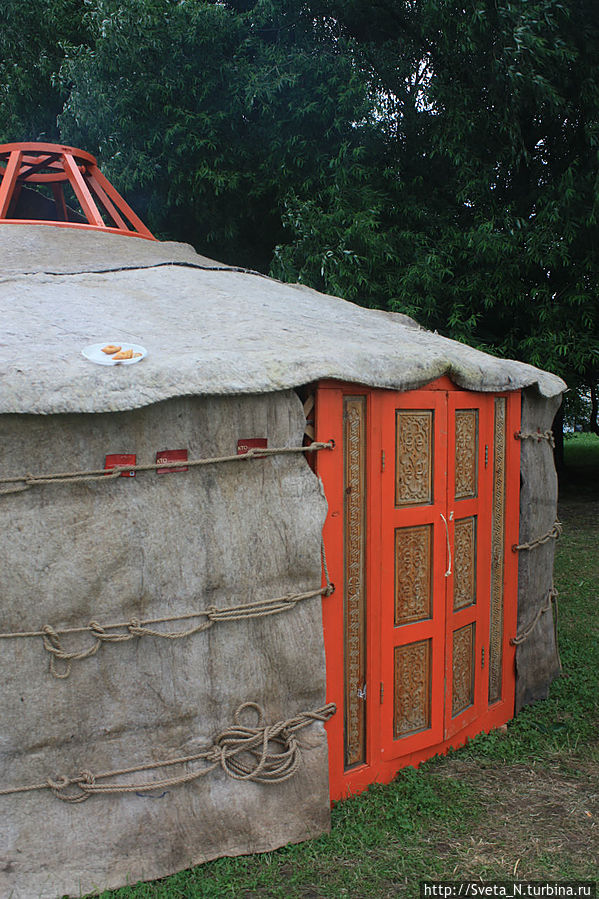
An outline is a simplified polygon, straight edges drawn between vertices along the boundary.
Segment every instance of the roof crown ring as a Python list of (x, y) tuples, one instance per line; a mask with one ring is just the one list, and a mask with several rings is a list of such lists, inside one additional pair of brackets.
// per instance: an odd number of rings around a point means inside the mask
[(100, 231), (155, 240), (153, 235), (99, 169), (95, 157), (85, 151), (60, 144), (32, 142), (0, 144), (0, 224), (40, 224)]

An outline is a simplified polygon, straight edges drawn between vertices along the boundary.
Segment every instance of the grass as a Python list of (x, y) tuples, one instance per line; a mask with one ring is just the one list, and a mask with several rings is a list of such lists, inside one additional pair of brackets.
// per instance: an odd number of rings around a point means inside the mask
[(570, 478), (594, 472), (596, 477), (599, 467), (599, 437), (591, 433), (575, 433), (565, 436), (564, 447), (566, 466), (570, 473)]
[(564, 674), (551, 687), (549, 698), (522, 711), (503, 734), (498, 731), (478, 737), (461, 750), (430, 761), (416, 770), (407, 768), (389, 785), (372, 787), (365, 793), (334, 806), (331, 833), (306, 843), (257, 856), (220, 859), (155, 883), (141, 884), (101, 894), (104, 899), (228, 899), (315, 899), (417, 897), (420, 879), (525, 880), (592, 880), (598, 878), (599, 840), (599, 752), (597, 740), (599, 721), (599, 645), (598, 608), (599, 558), (599, 437), (577, 434), (565, 442), (566, 473), (561, 490), (560, 511), (565, 533), (557, 549), (555, 582), (560, 594), (560, 648)]

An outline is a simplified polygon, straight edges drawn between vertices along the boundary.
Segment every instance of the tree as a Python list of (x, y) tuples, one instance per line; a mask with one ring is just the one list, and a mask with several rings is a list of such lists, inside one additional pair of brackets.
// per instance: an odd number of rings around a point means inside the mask
[(57, 76), (66, 53), (71, 46), (79, 47), (87, 41), (88, 35), (83, 16), (83, 4), (78, 0), (36, 0), (35, 4), (17, 0), (4, 0), (2, 10), (2, 27), (0, 31), (0, 143), (29, 140), (53, 141), (60, 140), (57, 118), (67, 97), (68, 87), (58, 83)]
[(308, 6), (283, 2), (231, 3), (185, 0), (95, 0), (88, 19), (93, 42), (73, 52), (62, 70), (62, 82), (70, 93), (60, 120), (63, 137), (98, 153), (105, 168), (158, 234), (190, 241), (202, 252), (268, 271), (274, 247), (283, 237), (281, 218), (284, 195), (294, 191), (305, 197), (334, 160), (357, 149), (352, 117), (365, 111), (366, 93), (361, 79), (344, 50), (344, 43), (315, 28)]
[[(354, 59), (368, 80), (373, 98), (384, 98), (375, 109), (385, 150), (384, 178), (379, 178), (378, 225), (386, 233), (377, 240), (376, 268), (368, 270), (368, 293), (380, 305), (412, 314), (426, 325), (489, 350), (515, 356), (560, 373), (574, 386), (599, 382), (598, 241), (597, 221), (599, 70), (599, 11), (591, 0), (493, 0), (467, 0), (460, 11), (442, 0), (406, 0), (399, 4), (378, 0), (373, 4), (357, 1), (336, 4), (334, 14), (353, 43)], [(355, 246), (351, 206), (306, 203), (287, 219), (293, 238), (277, 250), (277, 271), (309, 281), (317, 281), (317, 234), (327, 233), (327, 242), (350, 259)], [(351, 290), (351, 265), (335, 273), (335, 287), (344, 294)], [(326, 281), (326, 264), (319, 271)]]
[(0, 126), (4, 139), (56, 135), (57, 114), (61, 140), (95, 151), (103, 167), (159, 236), (188, 240), (201, 252), (309, 284), (366, 305), (405, 312), (451, 337), (548, 368), (596, 396), (599, 382), (598, 242), (599, 126), (599, 9), (593, 0), (464, 0), (459, 8), (445, 0), (108, 0), (45, 0), (27, 6), (18, 21), (16, 0), (8, 0), (8, 25), (0, 36), (4, 98)]

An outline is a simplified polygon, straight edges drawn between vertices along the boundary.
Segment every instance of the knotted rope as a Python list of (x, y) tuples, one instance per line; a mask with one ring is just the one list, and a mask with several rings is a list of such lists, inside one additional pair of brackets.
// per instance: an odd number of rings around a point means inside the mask
[[(268, 784), (284, 782), (294, 776), (301, 762), (301, 750), (296, 736), (297, 732), (315, 722), (327, 722), (337, 710), (333, 702), (317, 709), (304, 712), (270, 726), (266, 726), (262, 706), (253, 702), (246, 702), (237, 709), (234, 716), (234, 724), (217, 735), (211, 746), (195, 754), (95, 774), (88, 770), (82, 770), (78, 775), (49, 777), (43, 782), (0, 790), (0, 796), (49, 789), (59, 800), (70, 803), (81, 803), (95, 794), (139, 793), (176, 786), (197, 780), (219, 767), (233, 779)], [(97, 783), (104, 780), (141, 772), (189, 764), (203, 761), (204, 767), (174, 776), (137, 783)], [(245, 709), (252, 709), (258, 716), (257, 726), (251, 727), (242, 724), (240, 718)]]
[(538, 546), (545, 544), (552, 539), (559, 539), (563, 531), (562, 523), (556, 519), (550, 531), (540, 537), (529, 542), (525, 542), (521, 544), (514, 544), (511, 551), (516, 552), (526, 550), (530, 550)]
[(77, 483), (117, 479), (124, 472), (146, 472), (172, 468), (194, 468), (206, 465), (228, 462), (241, 462), (267, 456), (313, 452), (334, 448), (334, 441), (327, 442), (314, 442), (308, 446), (267, 448), (251, 448), (246, 453), (201, 459), (183, 460), (132, 465), (123, 465), (108, 469), (95, 469), (36, 475), (28, 473), (19, 476), (0, 478), (0, 496), (24, 491), (34, 486), (56, 483)]
[(518, 646), (525, 642), (533, 631), (543, 614), (551, 610), (554, 604), (556, 608), (556, 618), (557, 616), (557, 602), (558, 592), (553, 585), (546, 594), (544, 604), (540, 607), (531, 623), (516, 636), (510, 639), (511, 645)]
[(515, 439), (523, 440), (528, 439), (532, 439), (538, 441), (547, 440), (553, 449), (555, 446), (555, 440), (553, 432), (549, 430), (542, 432), (538, 430), (535, 432), (529, 432), (517, 431), (514, 435)]
[[(44, 625), (41, 630), (25, 632), (0, 633), (0, 639), (9, 639), (41, 637), (44, 648), (50, 655), (50, 673), (59, 680), (69, 678), (72, 661), (80, 661), (95, 655), (104, 643), (121, 643), (146, 636), (170, 640), (182, 639), (209, 629), (215, 622), (267, 617), (292, 609), (297, 603), (319, 595), (329, 596), (336, 590), (330, 579), (327, 564), (324, 543), (321, 543), (321, 557), (326, 586), (319, 589), (251, 603), (237, 605), (223, 609), (212, 606), (205, 610), (177, 616), (167, 616), (142, 620), (133, 617), (127, 622), (119, 622), (102, 625), (93, 620), (86, 626), (56, 629), (49, 624)], [(68, 651), (62, 646), (61, 635), (89, 632), (94, 638), (94, 644), (82, 650)], [(149, 626), (159, 624), (191, 620), (202, 617), (206, 619), (198, 624), (180, 631), (162, 631)], [(64, 663), (63, 671), (59, 671), (55, 665), (59, 661)]]

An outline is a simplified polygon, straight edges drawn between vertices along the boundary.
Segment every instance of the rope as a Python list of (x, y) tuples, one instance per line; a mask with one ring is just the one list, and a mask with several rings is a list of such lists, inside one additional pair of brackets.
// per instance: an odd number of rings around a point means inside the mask
[(331, 596), (335, 591), (335, 585), (331, 582), (327, 562), (324, 541), (323, 539), (321, 542), (321, 557), (323, 571), (327, 587), (322, 591), (324, 596)]
[[(211, 746), (195, 754), (95, 774), (83, 769), (78, 775), (49, 777), (43, 782), (0, 790), (1, 796), (49, 789), (57, 799), (70, 803), (81, 803), (94, 794), (113, 794), (136, 793), (165, 788), (195, 781), (219, 767), (233, 779), (261, 783), (281, 783), (294, 776), (301, 762), (301, 751), (295, 733), (315, 722), (327, 722), (337, 710), (333, 702), (314, 710), (302, 712), (295, 716), (270, 726), (265, 725), (264, 712), (261, 706), (253, 702), (245, 702), (235, 712), (233, 725), (218, 734)], [(205, 767), (178, 775), (134, 784), (126, 783), (97, 783), (106, 779), (196, 762), (205, 762)], [(253, 709), (258, 718), (257, 727), (244, 726), (239, 719), (245, 709)]]
[[(95, 655), (104, 643), (120, 643), (147, 636), (170, 640), (182, 639), (209, 629), (215, 622), (267, 617), (294, 608), (297, 603), (319, 595), (329, 596), (336, 590), (330, 580), (324, 546), (322, 542), (321, 551), (326, 587), (314, 590), (256, 602), (238, 605), (223, 609), (212, 606), (205, 610), (177, 616), (167, 616), (143, 620), (132, 618), (127, 622), (119, 622), (102, 625), (93, 620), (86, 626), (56, 629), (48, 624), (36, 631), (0, 633), (0, 639), (8, 639), (41, 637), (44, 648), (50, 655), (50, 673), (58, 679), (66, 679), (70, 676), (72, 662), (86, 659)], [(90, 633), (94, 638), (94, 643), (88, 648), (76, 651), (68, 651), (62, 646), (61, 636), (76, 633)], [(198, 624), (180, 631), (161, 631), (149, 626), (158, 624), (193, 620), (200, 617), (207, 619)], [(66, 664), (60, 672), (56, 666), (57, 660)], [(109, 633), (115, 629), (122, 632)]]
[(535, 432), (529, 432), (517, 431), (514, 435), (515, 439), (523, 440), (528, 439), (533, 439), (539, 442), (542, 440), (547, 440), (550, 444), (552, 448), (555, 448), (555, 441), (553, 431), (549, 430), (542, 432), (539, 430)]
[(562, 523), (557, 518), (550, 531), (538, 538), (534, 540), (520, 544), (514, 544), (511, 551), (516, 552), (526, 550), (530, 550), (538, 546), (545, 544), (552, 539), (559, 539), (562, 533), (563, 529)]
[[(545, 613), (551, 610), (552, 606), (555, 605), (556, 612), (555, 619), (555, 628), (557, 628), (557, 602), (558, 592), (552, 584), (545, 598), (545, 602), (538, 610), (532, 622), (517, 636), (510, 639), (510, 645), (519, 646), (527, 640), (535, 628), (541, 617)], [(556, 651), (557, 649), (557, 630), (555, 634), (556, 640)]]
[[(314, 442), (308, 446), (267, 448), (251, 448), (247, 453), (200, 459), (118, 466), (110, 469), (99, 469), (74, 471), (36, 475), (29, 473), (23, 475), (5, 478), (0, 478), (0, 495), (6, 495), (26, 490), (34, 486), (52, 483), (76, 483), (109, 480), (120, 477), (121, 473), (130, 471), (139, 472), (157, 471), (157, 469), (186, 467), (190, 469), (196, 467), (218, 463), (244, 461), (267, 456), (311, 452), (334, 448), (334, 442)], [(6, 485), (6, 489), (1, 489), (2, 485)]]

